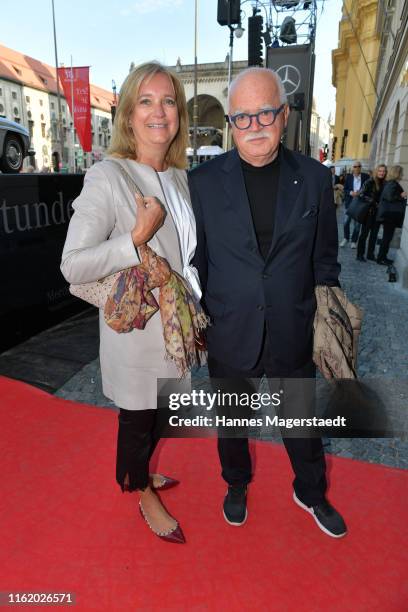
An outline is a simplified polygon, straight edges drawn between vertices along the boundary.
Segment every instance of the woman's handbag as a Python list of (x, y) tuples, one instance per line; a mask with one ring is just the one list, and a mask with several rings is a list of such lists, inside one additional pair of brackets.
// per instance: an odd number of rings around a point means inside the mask
[(363, 224), (366, 222), (370, 209), (373, 205), (373, 201), (371, 199), (364, 196), (355, 196), (352, 200), (346, 212), (346, 214), (359, 223)]
[(121, 273), (121, 270), (97, 281), (80, 284), (71, 284), (69, 288), (70, 293), (76, 297), (83, 300), (100, 309), (104, 309), (108, 297)]

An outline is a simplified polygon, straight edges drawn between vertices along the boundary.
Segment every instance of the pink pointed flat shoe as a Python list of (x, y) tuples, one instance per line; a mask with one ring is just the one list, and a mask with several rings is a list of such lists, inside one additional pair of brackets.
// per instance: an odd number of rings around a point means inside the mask
[(180, 482), (180, 481), (164, 475), (158, 474), (156, 475), (161, 477), (163, 480), (162, 484), (155, 486), (153, 483), (153, 478), (150, 478), (151, 488), (154, 490), (163, 491), (174, 487), (181, 483)]
[(142, 517), (152, 531), (156, 535), (161, 539), (168, 542), (173, 543), (178, 543), (182, 544), (186, 542), (184, 535), (181, 528), (176, 521), (176, 527), (172, 530), (160, 532), (155, 531), (151, 525), (144, 512), (141, 502), (139, 502), (139, 509)]

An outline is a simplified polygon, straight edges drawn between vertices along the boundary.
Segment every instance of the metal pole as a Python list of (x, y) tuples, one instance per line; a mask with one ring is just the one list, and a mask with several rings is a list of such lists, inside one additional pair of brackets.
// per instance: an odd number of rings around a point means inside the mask
[[(229, 90), (232, 79), (233, 59), (233, 45), (234, 33), (234, 29), (229, 23), (230, 35), (229, 51), (228, 70), (228, 92)], [(229, 145), (229, 136), (230, 128), (228, 120), (226, 126), (226, 147), (228, 151)], [(231, 18), (231, 6), (229, 3), (229, 22)]]
[(54, 45), (55, 55), (56, 77), (57, 91), (58, 111), (57, 134), (59, 134), (60, 156), (60, 161), (62, 164), (63, 158), (64, 138), (62, 126), (62, 121), (61, 100), (59, 84), (58, 69), (57, 39), (56, 38), (55, 12), (54, 7), (54, 0), (51, 0), (52, 6), (53, 23)]
[(73, 63), (73, 59), (71, 54), (71, 97), (72, 119), (72, 129), (73, 151), (73, 166), (74, 174), (76, 171), (76, 166), (75, 145), (75, 117), (74, 94), (74, 84)]
[(198, 97), (197, 93), (198, 79), (197, 49), (198, 27), (198, 0), (195, 0), (195, 24), (194, 47), (194, 91), (193, 114), (193, 167), (198, 164), (197, 153), (197, 139), (198, 117)]

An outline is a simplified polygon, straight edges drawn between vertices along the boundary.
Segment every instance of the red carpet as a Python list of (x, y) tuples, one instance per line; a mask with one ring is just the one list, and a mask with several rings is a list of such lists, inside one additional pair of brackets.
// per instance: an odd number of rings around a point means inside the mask
[(2, 443), (1, 568), (0, 591), (50, 592), (76, 592), (78, 611), (218, 611), (386, 612), (408, 610), (407, 569), (407, 472), (337, 457), (328, 457), (331, 484), (328, 498), (342, 511), (348, 523), (349, 534), (339, 541), (328, 537), (319, 530), (310, 516), (295, 505), (291, 498), (292, 473), (282, 446), (263, 443), (253, 445), (257, 465), (256, 478), (250, 489), (248, 523), (240, 529), (228, 526), (223, 520), (220, 509), (225, 487), (221, 480), (214, 440), (164, 440), (158, 460), (163, 472), (181, 479), (182, 485), (161, 495), (181, 524), (188, 541), (186, 545), (171, 545), (156, 539), (138, 515), (135, 495), (122, 494), (115, 481), (116, 412), (56, 399), (32, 387), (0, 377), (0, 398)]

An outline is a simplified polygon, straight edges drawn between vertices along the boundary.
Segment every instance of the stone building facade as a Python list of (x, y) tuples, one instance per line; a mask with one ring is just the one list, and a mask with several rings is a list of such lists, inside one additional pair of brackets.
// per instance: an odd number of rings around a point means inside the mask
[[(408, 193), (408, 2), (403, 0), (387, 0), (379, 3), (376, 28), (380, 37), (380, 49), (376, 77), (378, 96), (372, 124), (372, 148), (371, 157), (373, 165), (383, 162), (389, 166), (397, 164), (404, 168), (404, 176), (401, 184)], [(408, 214), (406, 212), (404, 226), (401, 233), (400, 247), (397, 252), (395, 264), (397, 268), (399, 279), (403, 287), (408, 289)]]
[(332, 51), (332, 82), (336, 90), (336, 111), (334, 133), (334, 157), (336, 161), (342, 158), (353, 158), (367, 160), (370, 156), (371, 143), (370, 138), (372, 121), (377, 100), (376, 86), (375, 81), (380, 42), (380, 38), (377, 28), (377, 16), (378, 0), (344, 0), (341, 20), (339, 26), (339, 37), (338, 48)]

